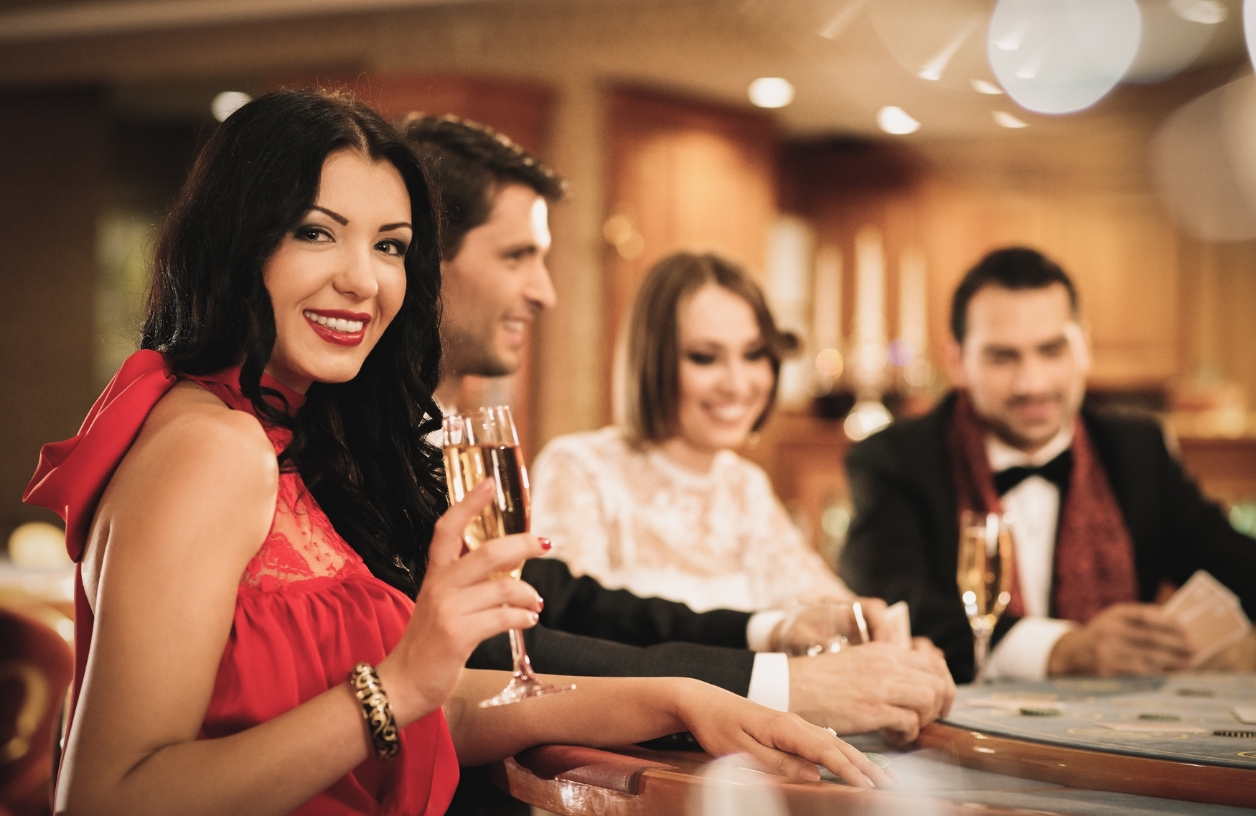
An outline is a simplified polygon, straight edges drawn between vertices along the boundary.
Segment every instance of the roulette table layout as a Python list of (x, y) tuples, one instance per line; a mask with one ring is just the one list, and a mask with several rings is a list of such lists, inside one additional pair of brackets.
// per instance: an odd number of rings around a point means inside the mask
[(1039, 682), (998, 682), (962, 687), (950, 715), (921, 734), (920, 746), (944, 750), (962, 765), (1085, 789), (1122, 792), (1219, 805), (1256, 807), (1256, 674), (1185, 674), (1161, 678), (1119, 679), (1073, 678)]

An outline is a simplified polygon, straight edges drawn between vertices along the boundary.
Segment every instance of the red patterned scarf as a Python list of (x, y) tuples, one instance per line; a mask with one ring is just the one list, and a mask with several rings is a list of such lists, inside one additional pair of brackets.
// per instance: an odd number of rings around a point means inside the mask
[[(1097, 458), (1082, 420), (1077, 416), (1072, 444), (1073, 469), (1060, 514), (1054, 558), (1053, 616), (1084, 623), (1111, 604), (1139, 600), (1132, 541), (1104, 469)], [(986, 426), (974, 412), (968, 393), (959, 391), (948, 427), (946, 441), (956, 488), (960, 517), (964, 511), (1003, 513), (986, 453)], [(1013, 561), (1012, 597), (1008, 607), (1009, 615), (1024, 616), (1024, 605)]]

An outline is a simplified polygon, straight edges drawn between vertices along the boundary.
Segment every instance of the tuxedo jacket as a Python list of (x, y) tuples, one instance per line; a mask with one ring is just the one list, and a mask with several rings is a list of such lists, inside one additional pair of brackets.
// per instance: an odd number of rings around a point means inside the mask
[[(527, 561), (521, 576), (539, 592), (545, 603), (538, 625), (525, 632), (525, 641), (533, 667), (540, 673), (592, 676), (683, 676), (699, 679), (744, 696), (748, 691), (754, 656), (747, 648), (746, 628), (751, 614), (724, 609), (698, 614), (685, 605), (656, 598), (641, 598), (625, 590), (608, 590), (591, 577), (574, 577), (564, 562), (553, 558)], [(511, 670), (511, 656), (506, 634), (485, 640), (476, 650), (467, 664), (468, 668)]]
[[(958, 547), (958, 503), (945, 435), (955, 402), (954, 394), (924, 417), (898, 422), (850, 448), (846, 459), (854, 516), (840, 561), (840, 574), (857, 594), (882, 597), (889, 603), (904, 599), (910, 605), (913, 633), (930, 637), (944, 652), (956, 682), (966, 682), (973, 677), (973, 637), (961, 603), (956, 578)], [(1104, 416), (1083, 407), (1081, 415), (1132, 538), (1140, 600), (1150, 602), (1165, 579), (1180, 585), (1195, 571), (1203, 568), (1236, 593), (1249, 617), (1256, 617), (1256, 541), (1235, 531), (1218, 507), (1206, 499), (1168, 450), (1160, 427), (1150, 420)], [(996, 643), (1018, 619), (1005, 613), (996, 627), (992, 642)]]

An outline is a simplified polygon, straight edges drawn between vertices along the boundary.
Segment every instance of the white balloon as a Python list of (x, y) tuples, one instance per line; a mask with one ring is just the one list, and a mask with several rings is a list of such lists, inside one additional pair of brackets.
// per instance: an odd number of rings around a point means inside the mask
[(1152, 168), (1160, 197), (1176, 221), (1190, 233), (1204, 240), (1226, 242), (1256, 239), (1256, 143), (1249, 136), (1256, 128), (1256, 78), (1248, 76), (1198, 97), (1171, 114), (1153, 137), (1151, 148)]
[(1250, 60), (1256, 65), (1256, 0), (1244, 0), (1242, 8), (1242, 15), (1246, 42)]
[(1136, 0), (999, 0), (991, 20), (986, 52), (995, 75), (1010, 97), (1024, 108), (1041, 113), (1061, 114), (1081, 110), (1097, 102), (1122, 79), (1137, 54), (1141, 33), (1141, 14)]

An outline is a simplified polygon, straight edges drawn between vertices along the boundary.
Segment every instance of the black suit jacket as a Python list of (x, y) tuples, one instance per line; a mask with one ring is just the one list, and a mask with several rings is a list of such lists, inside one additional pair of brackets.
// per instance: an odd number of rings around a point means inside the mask
[[(855, 515), (842, 556), (840, 574), (856, 593), (909, 602), (914, 633), (930, 637), (944, 652), (955, 680), (965, 682), (973, 677), (973, 639), (957, 589), (958, 509), (949, 455), (945, 445), (945, 429), (955, 403), (952, 395), (925, 417), (898, 422), (849, 449), (846, 463)], [(1081, 415), (1110, 482), (1133, 541), (1140, 598), (1150, 602), (1164, 579), (1181, 584), (1197, 569), (1205, 569), (1239, 596), (1248, 617), (1256, 617), (1256, 542), (1233, 529), (1217, 506), (1207, 500), (1167, 449), (1161, 429), (1153, 421), (1103, 416), (1083, 407)], [(1004, 614), (993, 634), (995, 643), (1016, 621)]]
[[(556, 559), (537, 559), (525, 563), (522, 579), (533, 585), (546, 603), (538, 625), (524, 635), (532, 665), (540, 673), (594, 676), (681, 676), (697, 678), (744, 696), (748, 691), (754, 656), (747, 648), (746, 631), (750, 614), (723, 609), (699, 614), (684, 605), (656, 598), (641, 598), (625, 590), (609, 590), (590, 577), (574, 578), (564, 562)], [(466, 665), (470, 668), (510, 670), (511, 662), (508, 638), (504, 634), (481, 643)]]

